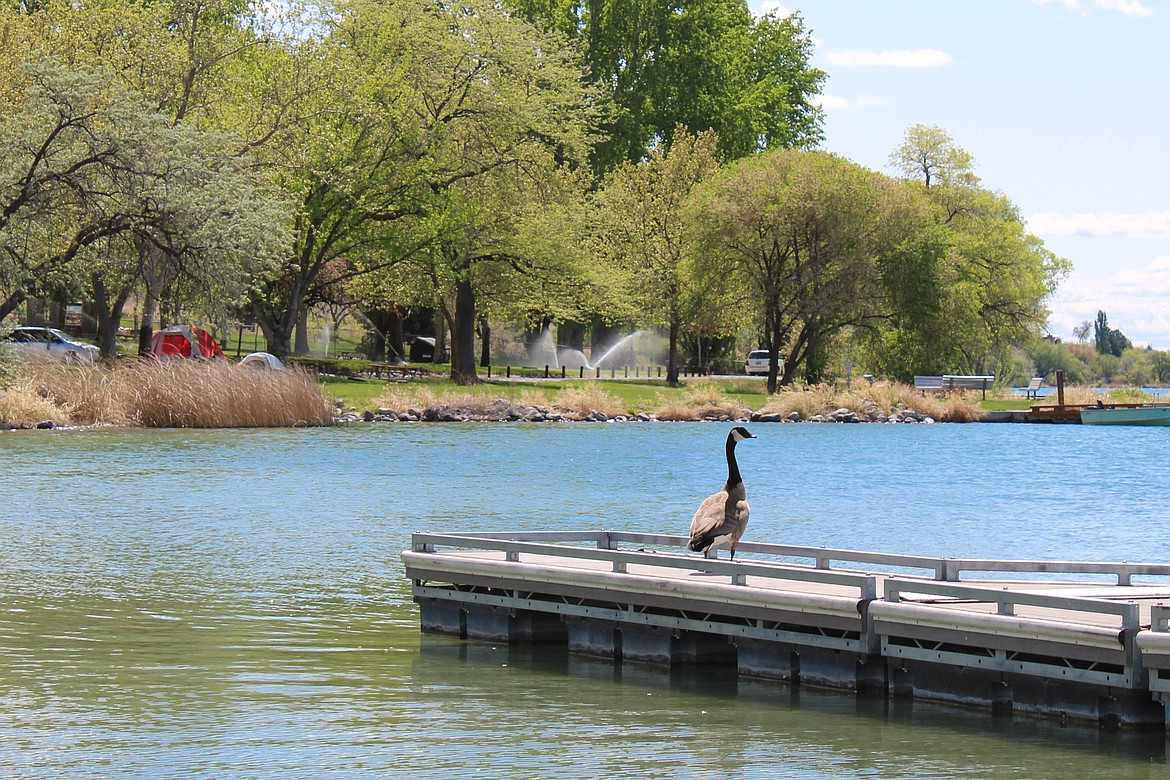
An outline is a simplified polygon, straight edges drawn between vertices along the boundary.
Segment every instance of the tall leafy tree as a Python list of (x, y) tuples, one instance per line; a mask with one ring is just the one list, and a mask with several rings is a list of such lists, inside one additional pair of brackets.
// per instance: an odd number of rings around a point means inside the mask
[(695, 303), (695, 286), (686, 266), (686, 233), (689, 215), (685, 206), (693, 189), (719, 171), (718, 140), (712, 130), (693, 136), (681, 128), (674, 133), (671, 147), (655, 147), (647, 160), (636, 164), (626, 163), (607, 176), (594, 199), (595, 206), (591, 247), (622, 281), (623, 297), (630, 309), (625, 317), (646, 327), (666, 326), (668, 333), (667, 383), (678, 383), (679, 371), (678, 349), (680, 333)]
[[(772, 353), (767, 390), (774, 392), (779, 384), (790, 384), (799, 370), (811, 381), (819, 381), (829, 340), (848, 327), (864, 325), (882, 315), (875, 303), (878, 256), (904, 239), (903, 207), (896, 185), (885, 177), (828, 153), (791, 150), (772, 152), (737, 162), (699, 190), (693, 205), (695, 256), (700, 274), (712, 285), (724, 284), (732, 303), (763, 335), (763, 343)], [(778, 375), (777, 353), (787, 351), (783, 376)]]
[(1106, 313), (1099, 310), (1093, 324), (1094, 342), (1096, 350), (1099, 354), (1120, 357), (1126, 349), (1132, 348), (1132, 342), (1120, 331), (1110, 327)]
[[(274, 353), (287, 352), (289, 335), (304, 304), (332, 260), (346, 258), (349, 278), (372, 273), (390, 273), (416, 252), (446, 259), (457, 284), (472, 284), (467, 251), (457, 245), (453, 227), (484, 211), (458, 201), (484, 192), (470, 183), (481, 177), (523, 176), (542, 167), (551, 153), (563, 160), (581, 157), (586, 146), (584, 122), (589, 119), (578, 71), (561, 35), (540, 30), (491, 3), (446, 4), (424, 0), (392, 0), (378, 3), (359, 0), (335, 6), (320, 38), (305, 45), (317, 47), (318, 76), (325, 85), (295, 142), (279, 147), (282, 182), (300, 201), (295, 244), (283, 268), (258, 288), (253, 304)], [(455, 308), (456, 340), (474, 332), (474, 299), (464, 287)], [(473, 329), (464, 331), (461, 311), (467, 312)]]
[(237, 287), (250, 269), (262, 265), (282, 238), (283, 204), (266, 196), (251, 175), (239, 169), (217, 138), (190, 128), (176, 127), (105, 71), (48, 63), (28, 67), (31, 82), (16, 114), (0, 118), (0, 256), (5, 264), (0, 320), (30, 294), (42, 294), (54, 285), (85, 285), (100, 304), (99, 339), (104, 355), (113, 356), (115, 330), (135, 279), (136, 264), (123, 262), (127, 247), (138, 241), (173, 250), (193, 263), (198, 258), (214, 267), (216, 276)]
[(593, 169), (601, 174), (624, 162), (637, 162), (659, 143), (669, 146), (676, 127), (685, 126), (692, 132), (714, 130), (720, 138), (723, 153), (733, 159), (767, 148), (788, 148), (814, 146), (821, 138), (822, 113), (814, 102), (826, 75), (810, 65), (812, 41), (800, 15), (754, 17), (745, 0), (583, 0), (579, 2), (521, 0), (521, 12), (583, 38), (589, 78), (598, 94), (611, 95), (614, 106), (593, 156)]
[(1048, 314), (1045, 303), (1068, 268), (1068, 263), (1045, 248), (1041, 240), (1028, 233), (1015, 206), (1003, 195), (983, 188), (973, 170), (971, 155), (956, 145), (946, 132), (936, 127), (918, 126), (908, 129), (903, 143), (893, 153), (890, 160), (930, 208), (930, 217), (900, 258), (906, 278), (926, 295), (906, 297), (891, 289), (896, 305), (890, 312), (889, 327), (870, 332), (871, 359), (877, 368), (904, 379), (917, 373), (975, 372), (988, 373), (1007, 347), (1043, 330)]
[[(216, 139), (226, 152), (242, 158), (271, 138), (290, 119), (295, 90), (289, 88), (291, 68), (273, 65), (284, 53), (262, 7), (243, 0), (154, 0), (148, 3), (129, 3), (118, 0), (86, 0), (74, 3), (40, 2), (29, 14), (29, 23), (36, 32), (38, 53), (85, 67), (102, 67), (173, 126), (225, 133)], [(204, 301), (233, 295), (229, 290), (215, 291), (215, 280), (224, 278), (186, 255), (170, 253), (165, 244), (138, 239), (132, 242), (139, 256), (123, 264), (136, 266), (134, 282), (141, 294), (143, 313), (139, 351), (148, 349), (156, 311), (163, 296), (180, 306), (188, 302), (186, 290), (204, 290)]]

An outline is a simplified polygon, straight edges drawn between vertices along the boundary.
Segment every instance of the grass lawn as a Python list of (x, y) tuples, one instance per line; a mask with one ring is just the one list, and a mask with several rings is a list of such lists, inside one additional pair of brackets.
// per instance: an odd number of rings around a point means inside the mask
[[(653, 409), (672, 397), (682, 397), (687, 391), (687, 386), (713, 381), (730, 398), (754, 409), (762, 407), (767, 399), (764, 382), (756, 379), (714, 380), (687, 380), (679, 387), (672, 388), (660, 379), (551, 379), (547, 380), (523, 379), (500, 380), (483, 378), (480, 384), (470, 387), (452, 385), (443, 374), (413, 380), (405, 384), (376, 379), (356, 380), (323, 376), (321, 380), (326, 395), (349, 407), (365, 410), (377, 408), (377, 398), (397, 390), (409, 392), (418, 391), (438, 397), (469, 396), (486, 400), (501, 398), (515, 402), (523, 399), (535, 403), (534, 396), (542, 397), (547, 404), (561, 391), (574, 388), (593, 388), (615, 398), (619, 404), (629, 410)], [(428, 370), (442, 369), (437, 366), (427, 366)]]

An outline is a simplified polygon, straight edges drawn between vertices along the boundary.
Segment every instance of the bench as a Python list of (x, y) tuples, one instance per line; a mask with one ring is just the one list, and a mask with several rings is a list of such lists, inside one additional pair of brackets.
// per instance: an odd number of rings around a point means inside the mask
[(958, 389), (976, 389), (981, 390), (985, 400), (986, 396), (986, 392), (994, 383), (995, 378), (994, 375), (943, 375), (945, 389), (952, 391)]
[(1042, 387), (1044, 383), (1043, 377), (1033, 377), (1027, 386), (1025, 395), (1026, 399), (1038, 399), (1038, 392)]
[(924, 391), (928, 390), (945, 391), (964, 390), (962, 389), (981, 390), (985, 399), (986, 391), (991, 388), (994, 383), (995, 375), (945, 375), (941, 376), (914, 376), (915, 390)]
[(914, 385), (916, 390), (924, 391), (929, 390), (943, 390), (943, 376), (914, 376)]

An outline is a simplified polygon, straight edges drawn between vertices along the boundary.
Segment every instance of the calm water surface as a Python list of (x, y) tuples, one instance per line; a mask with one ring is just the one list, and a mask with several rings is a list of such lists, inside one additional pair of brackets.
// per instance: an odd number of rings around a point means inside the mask
[[(520, 649), (421, 636), (398, 556), (416, 530), (597, 529), (684, 533), (694, 506), (725, 477), (721, 450), (726, 425), (388, 425), (306, 431), (0, 432), (0, 778), (375, 778), (386, 777), (1037, 778), (1170, 776), (1163, 735), (1113, 734), (926, 704), (904, 704), (770, 684), (718, 679)], [(1170, 561), (1169, 429), (1010, 425), (756, 425), (757, 440), (740, 445), (740, 460), (753, 510), (749, 539), (954, 556)]]

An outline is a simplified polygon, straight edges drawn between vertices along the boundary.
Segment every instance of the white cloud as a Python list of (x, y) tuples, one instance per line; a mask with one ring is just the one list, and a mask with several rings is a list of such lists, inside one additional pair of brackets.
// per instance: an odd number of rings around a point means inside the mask
[(765, 0), (762, 2), (753, 2), (752, 6), (760, 16), (770, 13), (774, 13), (779, 18), (787, 18), (792, 12), (785, 6), (781, 3), (774, 0)]
[(952, 57), (944, 52), (933, 49), (920, 49), (877, 52), (851, 51), (831, 52), (826, 55), (829, 64), (841, 67), (886, 67), (909, 68), (929, 68), (945, 66), (951, 63)]
[(1148, 344), (1160, 349), (1170, 348), (1170, 308), (1165, 304), (1170, 297), (1170, 254), (1155, 259), (1141, 269), (1124, 269), (1105, 279), (1088, 278), (1074, 273), (1061, 285), (1051, 304), (1050, 332), (1067, 340), (1072, 340), (1072, 328), (1087, 320), (1094, 320), (1098, 311), (1106, 311), (1111, 326), (1120, 330), (1137, 345), (1143, 346)]
[(1143, 5), (1142, 0), (1092, 0), (1086, 3), (1079, 0), (1032, 0), (1037, 5), (1048, 5), (1053, 4), (1061, 6), (1070, 11), (1087, 14), (1094, 8), (1105, 11), (1116, 11), (1132, 18), (1146, 18), (1154, 15), (1155, 11)]
[(1093, 213), (1063, 214), (1052, 212), (1043, 212), (1030, 216), (1026, 220), (1029, 231), (1041, 237), (1068, 236), (1103, 237), (1151, 237), (1170, 236), (1170, 211), (1134, 214), (1097, 214)]
[(813, 97), (812, 101), (826, 111), (847, 111), (887, 105), (886, 101), (866, 97), (855, 99), (850, 99), (836, 95), (826, 94)]

